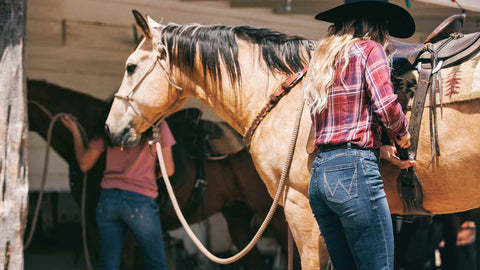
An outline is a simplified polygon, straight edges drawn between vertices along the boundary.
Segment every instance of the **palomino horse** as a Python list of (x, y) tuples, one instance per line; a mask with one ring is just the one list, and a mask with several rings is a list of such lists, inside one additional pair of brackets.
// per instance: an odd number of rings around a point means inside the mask
[[(308, 41), (299, 37), (285, 35), (275, 31), (245, 26), (232, 27), (224, 26), (181, 25), (171, 24), (164, 26), (147, 17), (148, 22), (139, 14), (134, 12), (137, 25), (145, 37), (126, 61), (126, 69), (123, 80), (106, 122), (110, 135), (115, 144), (133, 145), (139, 141), (139, 134), (148, 128), (150, 123), (162, 118), (178, 109), (188, 97), (195, 97), (211, 108), (241, 134), (245, 134), (255, 117), (263, 108), (276, 88), (292, 74), (301, 70), (309, 62)], [(430, 158), (428, 128), (428, 120), (422, 123), (417, 171), (423, 187), (425, 208), (435, 214), (457, 212), (480, 206), (480, 186), (477, 179), (480, 169), (477, 163), (480, 157), (480, 98), (461, 102), (445, 104), (443, 108), (443, 117), (438, 126), (441, 139), (442, 156), (437, 159), (431, 167), (427, 168)], [(312, 159), (305, 150), (312, 122), (307, 108), (304, 112), (289, 179), (289, 187), (284, 206), (285, 214), (301, 256), (302, 269), (324, 269), (327, 264), (327, 252), (308, 202), (308, 189)], [(255, 165), (271, 196), (275, 194), (281, 173), (293, 127), (297, 105), (302, 93), (301, 82), (268, 114), (253, 135), (250, 152)], [(391, 165), (382, 163), (381, 168), (391, 212), (395, 214), (403, 214), (403, 205), (397, 193), (396, 185), (399, 169)]]
[[(195, 223), (205, 219), (215, 213), (220, 212), (224, 215), (227, 221), (230, 234), (235, 245), (240, 248), (246, 245), (254, 233), (251, 228), (251, 218), (255, 213), (264, 218), (272, 201), (265, 187), (255, 170), (250, 156), (245, 149), (222, 160), (210, 160), (206, 162), (205, 169), (207, 184), (205, 192), (205, 203), (190, 214), (189, 222)], [(44, 139), (51, 119), (37, 104), (41, 105), (53, 114), (63, 112), (75, 115), (80, 123), (85, 127), (87, 133), (91, 134), (92, 128), (107, 108), (108, 103), (84, 94), (42, 81), (28, 80), (29, 123), (30, 130), (39, 133)], [(82, 174), (79, 168), (74, 155), (72, 137), (69, 131), (57, 122), (52, 139), (52, 146), (59, 155), (69, 164), (70, 174), (70, 184), (73, 196), (79, 204), (82, 188)], [(86, 208), (86, 216), (92, 228), (96, 228), (95, 223), (95, 211), (100, 189), (100, 183), (105, 165), (105, 160), (103, 156), (88, 174)], [(195, 159), (185, 158), (181, 167), (176, 159), (176, 170), (186, 172), (186, 183), (176, 188), (176, 193), (183, 209), (191, 195), (196, 178), (197, 167)], [(275, 215), (271, 227), (282, 248), (286, 251), (287, 241), (287, 226), (283, 214), (280, 209)], [(160, 205), (163, 229), (172, 230), (181, 226), (170, 204), (166, 203)], [(260, 269), (262, 264), (258, 248), (251, 255), (241, 262), (245, 269)], [(179, 157), (178, 150), (174, 146), (174, 156)], [(192, 126), (186, 126), (182, 130), (189, 130)], [(133, 263), (125, 259), (123, 264)], [(176, 126), (171, 126), (172, 130), (176, 130)], [(179, 125), (178, 120), (172, 124)]]

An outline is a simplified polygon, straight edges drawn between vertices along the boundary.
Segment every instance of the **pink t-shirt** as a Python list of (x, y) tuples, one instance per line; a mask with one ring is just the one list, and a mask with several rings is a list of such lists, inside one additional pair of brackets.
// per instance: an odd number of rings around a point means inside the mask
[[(157, 158), (154, 147), (150, 148), (147, 140), (143, 140), (139, 145), (121, 150), (119, 146), (107, 146), (106, 167), (104, 172), (104, 176), (101, 182), (101, 187), (105, 189), (118, 189), (130, 191), (154, 198), (158, 195), (157, 189), (155, 167)], [(174, 138), (165, 120), (160, 126), (160, 135), (162, 148), (169, 147), (175, 144)], [(97, 149), (103, 152), (105, 149), (105, 143), (103, 139), (92, 139), (89, 144), (89, 148)]]

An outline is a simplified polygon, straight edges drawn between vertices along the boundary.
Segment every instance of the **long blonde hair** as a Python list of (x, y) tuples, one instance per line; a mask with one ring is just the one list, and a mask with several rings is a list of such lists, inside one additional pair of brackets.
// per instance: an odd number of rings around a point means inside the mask
[(344, 64), (340, 71), (341, 73), (345, 72), (349, 62), (351, 48), (357, 41), (364, 40), (372, 40), (380, 43), (385, 49), (387, 45), (387, 30), (385, 22), (372, 20), (370, 19), (363, 18), (346, 21), (330, 26), (328, 36), (318, 42), (317, 48), (314, 53), (309, 72), (311, 72), (309, 79), (306, 83), (304, 95), (306, 100), (312, 114), (320, 113), (326, 108), (328, 101), (328, 94), (333, 84), (335, 72), (338, 72), (339, 65), (343, 59)]

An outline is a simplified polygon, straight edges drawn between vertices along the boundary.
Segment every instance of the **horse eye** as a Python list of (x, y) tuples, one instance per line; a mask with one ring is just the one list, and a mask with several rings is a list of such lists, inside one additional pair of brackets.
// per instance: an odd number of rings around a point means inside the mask
[(133, 64), (128, 64), (126, 68), (127, 71), (129, 75), (133, 74), (137, 67), (137, 65)]

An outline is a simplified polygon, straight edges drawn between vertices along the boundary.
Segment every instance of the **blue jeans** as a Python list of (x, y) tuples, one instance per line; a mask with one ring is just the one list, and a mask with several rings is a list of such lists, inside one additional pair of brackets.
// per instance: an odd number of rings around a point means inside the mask
[(122, 250), (127, 225), (134, 234), (137, 243), (140, 249), (146, 270), (167, 269), (165, 252), (163, 242), (163, 236), (158, 206), (155, 199), (133, 192), (116, 189), (102, 189), (101, 192), (96, 214), (99, 233), (99, 258), (97, 270), (118, 270), (120, 265)]
[(335, 270), (348, 270), (352, 269), (365, 270), (388, 270), (393, 269), (394, 246), (392, 222), (378, 166), (378, 159), (372, 151), (356, 149), (338, 149), (318, 154), (313, 162), (311, 178), (309, 188), (309, 199), (311, 207), (327, 246)]

